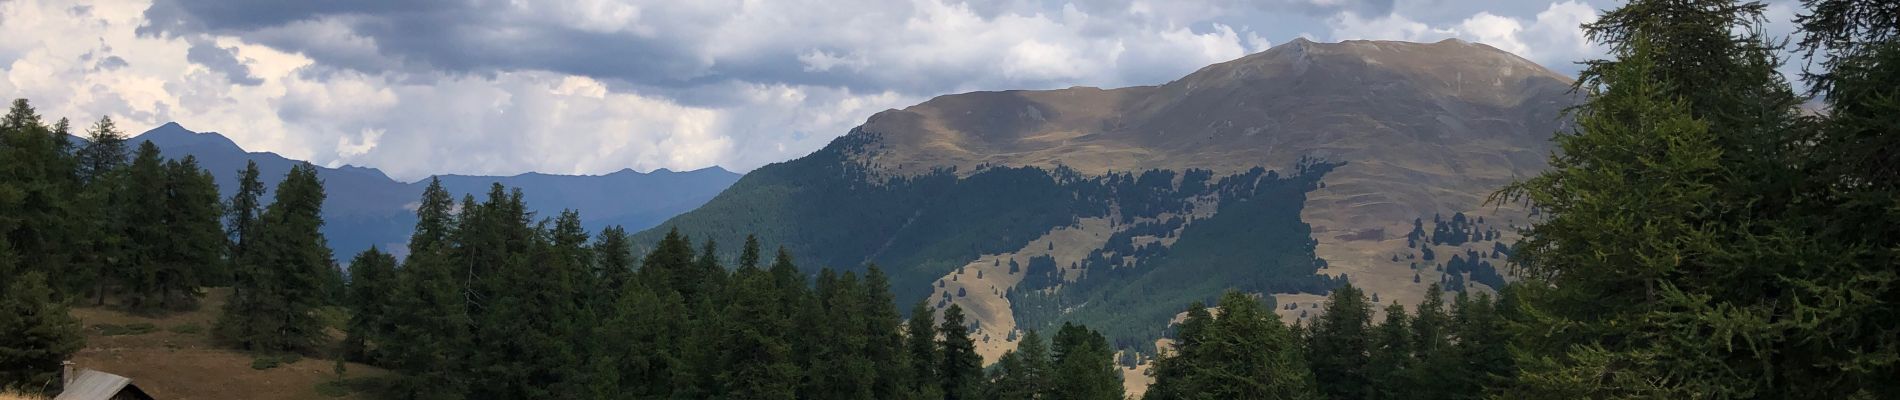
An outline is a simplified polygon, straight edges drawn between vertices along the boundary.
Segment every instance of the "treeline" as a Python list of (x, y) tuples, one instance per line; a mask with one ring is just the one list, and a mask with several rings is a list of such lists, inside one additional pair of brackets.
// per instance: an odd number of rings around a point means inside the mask
[(5, 285), (0, 302), (0, 386), (18, 384), (34, 388), (59, 386), (54, 374), (62, 361), (82, 345), (76, 321), (66, 314), (65, 304), (75, 300), (103, 306), (110, 296), (129, 312), (148, 313), (196, 308), (203, 286), (228, 283), (225, 234), (221, 221), (223, 205), (212, 177), (190, 156), (167, 161), (149, 141), (128, 150), (128, 140), (110, 118), (103, 118), (86, 130), (86, 140), (74, 140), (72, 124), (65, 118), (47, 124), (26, 99), (17, 99), (0, 122), (0, 258), (0, 281)]
[[(591, 238), (572, 211), (538, 222), (524, 205), (522, 193), (495, 186), (481, 202), (466, 196), (457, 206), (437, 182), (432, 182), (419, 204), (416, 229), (403, 260), (374, 248), (356, 256), (350, 267), (348, 305), (353, 312), (344, 346), (349, 358), (399, 371), (392, 397), (408, 399), (513, 398), (973, 399), (1121, 399), (1122, 387), (1111, 349), (1100, 334), (1079, 326), (1064, 326), (1046, 346), (1032, 332), (996, 372), (986, 374), (962, 310), (953, 304), (938, 315), (927, 303), (918, 303), (906, 321), (896, 308), (887, 278), (875, 264), (858, 271), (821, 270), (814, 278), (802, 273), (786, 250), (765, 261), (757, 240), (746, 240), (734, 265), (727, 265), (713, 240), (695, 246), (674, 231), (637, 259), (626, 231), (612, 227)], [(308, 343), (294, 338), (264, 343)]]
[(0, 185), (5, 185), (4, 216), (0, 216), (0, 229), (16, 259), (3, 273), (10, 277), (34, 274), (63, 298), (90, 297), (93, 304), (104, 304), (109, 294), (133, 311), (146, 312), (195, 308), (203, 285), (225, 283), (228, 278), (224, 271), (225, 237), (222, 226), (223, 204), (212, 176), (190, 156), (168, 161), (151, 142), (140, 142), (134, 151), (111, 118), (103, 118), (86, 130), (86, 140), (74, 141), (71, 124), (64, 118), (47, 125), (25, 99), (15, 100), (0, 125)]
[[(1900, 397), (1900, 292), (1895, 270), (1900, 258), (1900, 100), (1900, 3), (1882, 0), (1807, 0), (1794, 21), (1802, 29), (1795, 52), (1809, 56), (1803, 77), (1812, 92), (1798, 95), (1780, 72), (1782, 40), (1764, 36), (1763, 2), (1726, 0), (1640, 0), (1609, 11), (1585, 27), (1586, 34), (1609, 50), (1610, 59), (1587, 62), (1576, 86), (1590, 98), (1574, 112), (1576, 130), (1557, 135), (1549, 172), (1507, 187), (1495, 201), (1523, 200), (1543, 212), (1512, 257), (1520, 266), (1523, 324), (1513, 332), (1518, 371), (1514, 382), (1496, 389), (1500, 396), (1516, 398), (1800, 398), (1867, 399)], [(1824, 103), (1821, 112), (1803, 112), (1803, 102)]]
[(1144, 398), (1151, 400), (1218, 398), (1233, 399), (1486, 399), (1486, 390), (1511, 380), (1515, 365), (1509, 354), (1509, 322), (1522, 319), (1514, 314), (1516, 299), (1508, 288), (1496, 301), (1488, 294), (1458, 293), (1450, 305), (1437, 284), (1431, 286), (1423, 303), (1410, 315), (1397, 303), (1387, 306), (1381, 323), (1373, 324), (1373, 304), (1362, 291), (1349, 284), (1334, 290), (1328, 297), (1326, 311), (1305, 327), (1285, 325), (1263, 300), (1240, 292), (1228, 292), (1212, 310), (1197, 302), (1186, 310), (1187, 318), (1175, 325), (1171, 344), (1153, 364), (1154, 382)]

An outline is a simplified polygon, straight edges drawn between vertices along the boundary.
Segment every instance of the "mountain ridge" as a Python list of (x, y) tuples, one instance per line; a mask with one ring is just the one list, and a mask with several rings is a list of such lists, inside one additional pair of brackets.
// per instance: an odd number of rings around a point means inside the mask
[[(493, 182), (524, 190), (538, 216), (551, 217), (565, 208), (582, 212), (587, 228), (594, 232), (616, 224), (635, 231), (655, 225), (666, 218), (696, 207), (738, 179), (740, 175), (715, 166), (689, 171), (673, 171), (663, 168), (644, 173), (627, 169), (596, 175), (564, 175), (530, 172), (506, 176), (459, 175), (453, 174), (435, 175), (454, 196), (485, 194)], [(378, 168), (345, 165), (317, 168), (327, 188), (324, 231), (339, 262), (346, 262), (352, 254), (372, 246), (401, 253), (414, 223), (413, 206), (429, 178), (406, 182), (391, 178)], [(168, 157), (193, 156), (214, 175), (222, 196), (228, 199), (235, 190), (239, 173), (247, 161), (257, 161), (267, 197), (287, 171), (300, 161), (271, 152), (250, 152), (218, 132), (194, 132), (172, 121), (128, 138), (128, 143), (151, 141)]]
[[(869, 262), (885, 266), (899, 301), (962, 305), (978, 324), (979, 350), (993, 361), (1019, 331), (1073, 320), (1105, 331), (1117, 345), (1147, 351), (1184, 304), (1153, 304), (1213, 299), (1223, 287), (1258, 292), (1287, 303), (1311, 302), (1333, 282), (1347, 279), (1390, 302), (1416, 303), (1431, 282), (1463, 283), (1496, 272), (1435, 265), (1431, 252), (1462, 255), (1514, 240), (1507, 228), (1526, 215), (1508, 205), (1481, 208), (1484, 196), (1513, 179), (1543, 170), (1552, 135), (1569, 124), (1563, 111), (1577, 101), (1569, 78), (1490, 46), (1452, 40), (1430, 43), (1363, 41), (1325, 43), (1297, 40), (1152, 86), (973, 92), (939, 96), (913, 106), (879, 112), (812, 155), (758, 168), (701, 207), (637, 235), (635, 243), (650, 243), (673, 228), (696, 239), (733, 243), (751, 234), (832, 267), (850, 270)], [(1483, 240), (1423, 243), (1407, 232), (1415, 221), (1455, 215)], [(1305, 318), (1306, 310), (1280, 310), (1289, 321)]]

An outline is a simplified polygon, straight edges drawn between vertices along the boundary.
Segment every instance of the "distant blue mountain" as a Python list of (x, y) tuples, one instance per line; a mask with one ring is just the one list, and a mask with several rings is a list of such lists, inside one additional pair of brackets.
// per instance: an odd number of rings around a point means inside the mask
[[(491, 176), (441, 175), (442, 184), (459, 200), (465, 193), (482, 199), (493, 182), (524, 190), (530, 208), (540, 217), (551, 218), (564, 209), (579, 210), (590, 233), (616, 224), (636, 233), (703, 204), (736, 181), (741, 175), (716, 167), (683, 172), (660, 169), (646, 174), (627, 169), (603, 175), (572, 176), (531, 173), (503, 177)], [(325, 182), (326, 192), (324, 233), (340, 263), (373, 245), (402, 255), (415, 221), (414, 208), (428, 180), (411, 183), (396, 181), (377, 169), (353, 166), (330, 168), (318, 166), (319, 176)], [(214, 132), (194, 132), (172, 122), (134, 136), (129, 143), (152, 141), (168, 157), (196, 156), (200, 165), (213, 173), (225, 199), (235, 191), (238, 178), (247, 161), (257, 162), (269, 196), (276, 185), (293, 166), (302, 162), (268, 152), (248, 152), (224, 136)]]

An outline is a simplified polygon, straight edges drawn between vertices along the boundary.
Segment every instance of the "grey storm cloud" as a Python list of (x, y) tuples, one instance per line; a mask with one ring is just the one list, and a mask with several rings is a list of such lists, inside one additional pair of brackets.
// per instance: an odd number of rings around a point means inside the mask
[(277, 152), (327, 165), (374, 166), (402, 179), (441, 173), (598, 173), (626, 168), (694, 169), (718, 164), (738, 171), (807, 154), (881, 110), (908, 106), (938, 95), (968, 91), (1154, 85), (1301, 36), (1327, 41), (1359, 38), (1434, 41), (1452, 36), (1491, 43), (1552, 66), (1593, 54), (1573, 28), (1604, 0), (1166, 0), (337, 0), (290, 2), (235, 0), (136, 0), (96, 3), (86, 0), (1, 0), (0, 26), (0, 71), (50, 71), (55, 74), (15, 74), (0, 86), (49, 103), (44, 110), (70, 115), (111, 115), (129, 125), (171, 122), (229, 133), (249, 150)]
[(209, 41), (202, 40), (192, 44), (187, 53), (187, 60), (204, 66), (212, 70), (225, 74), (232, 83), (249, 86), (254, 86), (262, 83), (262, 79), (252, 75), (248, 67), (239, 60), (231, 48), (220, 47)]
[[(756, 83), (840, 87), (862, 92), (893, 90), (904, 93), (931, 94), (970, 89), (969, 83), (995, 74), (972, 65), (891, 65), (868, 59), (887, 45), (882, 31), (900, 29), (921, 11), (917, 2), (844, 0), (817, 7), (790, 1), (764, 3), (786, 8), (788, 26), (775, 26), (776, 20), (735, 20), (741, 2), (635, 2), (639, 15), (621, 23), (590, 26), (588, 19), (608, 13), (595, 9), (572, 10), (574, 15), (552, 15), (549, 9), (597, 2), (534, 3), (531, 10), (507, 1), (325, 1), (285, 3), (236, 0), (156, 0), (146, 12), (139, 34), (163, 36), (206, 33), (242, 37), (246, 40), (308, 55), (328, 66), (367, 72), (449, 72), (483, 74), (498, 71), (540, 70), (593, 77), (660, 91), (683, 90), (733, 80)], [(1085, 38), (1122, 38), (1180, 26), (1201, 34), (1216, 31), (1216, 22), (1237, 29), (1260, 23), (1317, 29), (1314, 17), (1348, 11), (1366, 15), (1390, 14), (1394, 0), (1217, 0), (1144, 2), (1112, 0), (1070, 2), (1027, 0), (968, 0), (955, 3), (988, 20), (1006, 15), (1060, 18), (1071, 8), (1093, 17), (1079, 34)], [(1112, 82), (1079, 82), (1061, 77), (1017, 77), (1004, 82), (1021, 87), (1055, 87), (1071, 85), (1151, 84), (1191, 71), (1180, 66), (1132, 58)], [(768, 32), (781, 37), (742, 39), (774, 41), (777, 46), (753, 46), (742, 52), (713, 53), (737, 30)], [(1129, 11), (1146, 7), (1158, 9), (1146, 15)], [(929, 54), (884, 57), (929, 58)], [(841, 68), (815, 62), (843, 62)], [(1129, 57), (1150, 54), (1136, 50)]]

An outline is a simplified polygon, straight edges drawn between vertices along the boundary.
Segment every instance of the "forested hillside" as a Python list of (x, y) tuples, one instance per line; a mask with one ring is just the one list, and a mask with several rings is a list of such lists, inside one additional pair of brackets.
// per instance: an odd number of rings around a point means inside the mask
[(1416, 305), (1432, 282), (1467, 279), (1469, 267), (1413, 269), (1387, 260), (1404, 251), (1402, 233), (1415, 218), (1463, 213), (1517, 225), (1527, 216), (1523, 206), (1481, 207), (1483, 196), (1516, 178), (1543, 171), (1551, 134), (1566, 124), (1562, 109), (1577, 103), (1567, 77), (1494, 47), (1455, 40), (1427, 43), (1372, 41), (1317, 43), (1303, 39), (1205, 68), (1159, 86), (979, 92), (944, 95), (907, 108), (879, 112), (826, 147), (805, 157), (757, 168), (704, 206), (637, 235), (646, 244), (673, 230), (730, 243), (750, 233), (812, 258), (811, 266), (846, 268), (873, 261), (888, 268), (899, 300), (929, 299), (938, 308), (962, 305), (978, 323), (979, 350), (993, 363), (1027, 329), (1051, 329), (1066, 321), (1101, 328), (1115, 347), (1151, 356), (1168, 323), (1186, 302), (1211, 302), (1227, 288), (1265, 294), (1285, 303), (1310, 302), (1347, 279), (1384, 298)]
[[(1514, 220), (1455, 212), (1377, 222), (1410, 229), (1403, 237), (1376, 230), (1327, 231), (1310, 221), (1312, 200), (1358, 161), (1303, 156), (1288, 169), (1169, 169), (1092, 173), (1072, 168), (995, 164), (894, 173), (875, 164), (881, 132), (855, 132), (812, 156), (762, 168), (699, 211), (676, 218), (666, 229), (633, 234), (615, 226), (591, 232), (578, 213), (534, 214), (529, 193), (494, 183), (480, 196), (457, 196), (435, 179), (421, 192), (403, 257), (373, 247), (352, 256), (345, 274), (322, 229), (328, 193), (315, 166), (295, 165), (269, 190), (257, 168), (246, 168), (227, 198), (193, 156), (170, 159), (156, 145), (129, 145), (108, 117), (86, 128), (87, 142), (70, 142), (71, 123), (44, 120), (25, 99), (12, 102), (0, 129), (0, 391), (57, 392), (59, 364), (86, 346), (74, 307), (159, 316), (200, 307), (207, 286), (230, 287), (209, 337), (264, 369), (297, 356), (355, 360), (392, 371), (362, 393), (391, 399), (1121, 399), (1129, 381), (1148, 399), (1889, 399), (1900, 390), (1900, 150), (1900, 11), (1891, 1), (1805, 0), (1794, 50), (1809, 57), (1801, 93), (1781, 73), (1780, 40), (1762, 35), (1766, 4), (1732, 0), (1632, 0), (1583, 28), (1609, 55), (1589, 62), (1574, 86), (1586, 100), (1570, 114), (1576, 126), (1556, 134), (1546, 170), (1489, 192), (1488, 204), (1528, 210)], [(1322, 234), (1343, 242), (1380, 241), (1375, 264), (1343, 265), (1324, 259)], [(1418, 304), (1374, 291), (1359, 271), (1410, 274)], [(1326, 292), (1323, 303), (1279, 304), (1280, 291)], [(1828, 105), (1823, 113), (1801, 112), (1809, 97)], [(1025, 130), (1007, 119), (988, 126)]]
[[(641, 230), (698, 206), (738, 179), (738, 175), (715, 166), (693, 171), (673, 171), (662, 169), (643, 173), (627, 169), (601, 175), (563, 175), (530, 173), (508, 176), (440, 175), (444, 187), (456, 195), (485, 193), (492, 184), (499, 183), (543, 196), (532, 210), (541, 215), (552, 215), (567, 208), (588, 213), (587, 229), (596, 231), (612, 225)], [(351, 255), (373, 246), (400, 253), (414, 223), (413, 203), (428, 181), (405, 182), (390, 178), (378, 169), (344, 165), (332, 168), (317, 166), (318, 177), (332, 195), (323, 210), (326, 224), (321, 228), (334, 252)], [(194, 157), (201, 167), (212, 173), (225, 198), (232, 195), (247, 164), (256, 163), (262, 183), (271, 187), (301, 162), (268, 152), (249, 152), (217, 132), (193, 132), (176, 123), (169, 123), (128, 138), (129, 145), (147, 141), (154, 143), (168, 158)], [(83, 136), (68, 140), (78, 147), (85, 143)], [(268, 201), (274, 193), (266, 190), (262, 198)]]

